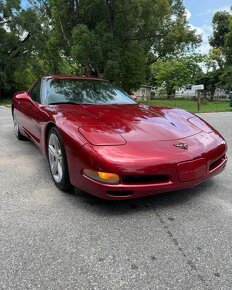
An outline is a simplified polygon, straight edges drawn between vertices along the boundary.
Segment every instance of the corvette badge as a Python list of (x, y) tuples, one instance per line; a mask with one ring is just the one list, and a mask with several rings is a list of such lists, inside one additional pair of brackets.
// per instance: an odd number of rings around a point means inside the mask
[(177, 143), (179, 144), (174, 144), (174, 146), (184, 150), (187, 150), (188, 148), (188, 143)]

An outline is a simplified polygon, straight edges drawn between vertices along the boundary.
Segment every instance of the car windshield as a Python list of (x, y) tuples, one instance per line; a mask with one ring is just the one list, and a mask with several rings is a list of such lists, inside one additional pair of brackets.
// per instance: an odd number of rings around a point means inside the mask
[(95, 105), (102, 104), (136, 104), (136, 102), (126, 93), (121, 89), (117, 87), (106, 81), (102, 81), (89, 79), (83, 79), (72, 78), (68, 79), (50, 79), (46, 80), (45, 90), (44, 103), (49, 104), (69, 103), (70, 104), (91, 104)]

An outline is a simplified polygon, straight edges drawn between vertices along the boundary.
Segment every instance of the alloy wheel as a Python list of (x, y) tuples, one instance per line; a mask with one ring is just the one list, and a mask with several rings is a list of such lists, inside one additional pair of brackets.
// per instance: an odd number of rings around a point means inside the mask
[(61, 145), (58, 138), (55, 133), (52, 133), (49, 138), (48, 146), (49, 160), (51, 171), (52, 174), (55, 181), (55, 182), (60, 183), (63, 177), (63, 157), (62, 152)]
[(13, 117), (14, 129), (16, 137), (20, 136), (19, 135), (19, 127), (16, 116), (16, 112), (14, 110), (13, 115)]

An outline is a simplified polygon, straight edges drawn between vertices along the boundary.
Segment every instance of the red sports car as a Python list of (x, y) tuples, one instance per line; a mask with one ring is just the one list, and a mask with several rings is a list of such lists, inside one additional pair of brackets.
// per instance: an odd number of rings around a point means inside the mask
[(124, 91), (105, 80), (72, 76), (46, 76), (36, 81), (27, 92), (18, 93), (14, 96), (12, 104), (12, 111), (15, 133), (18, 139), (29, 138), (38, 146), (48, 160), (52, 177), (57, 187), (65, 191), (73, 186), (104, 199), (124, 199), (135, 198), (170, 191), (194, 187), (209, 178), (221, 172), (225, 167), (227, 161), (226, 154), (227, 147), (224, 139), (216, 130), (200, 118), (195, 115), (180, 109), (156, 106), (152, 107), (137, 103)]

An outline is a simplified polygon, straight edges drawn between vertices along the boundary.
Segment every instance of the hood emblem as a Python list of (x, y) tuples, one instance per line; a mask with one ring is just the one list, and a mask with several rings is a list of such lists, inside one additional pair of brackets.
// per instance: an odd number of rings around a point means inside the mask
[(179, 144), (174, 144), (174, 146), (181, 149), (186, 150), (188, 149), (188, 143), (177, 143)]

